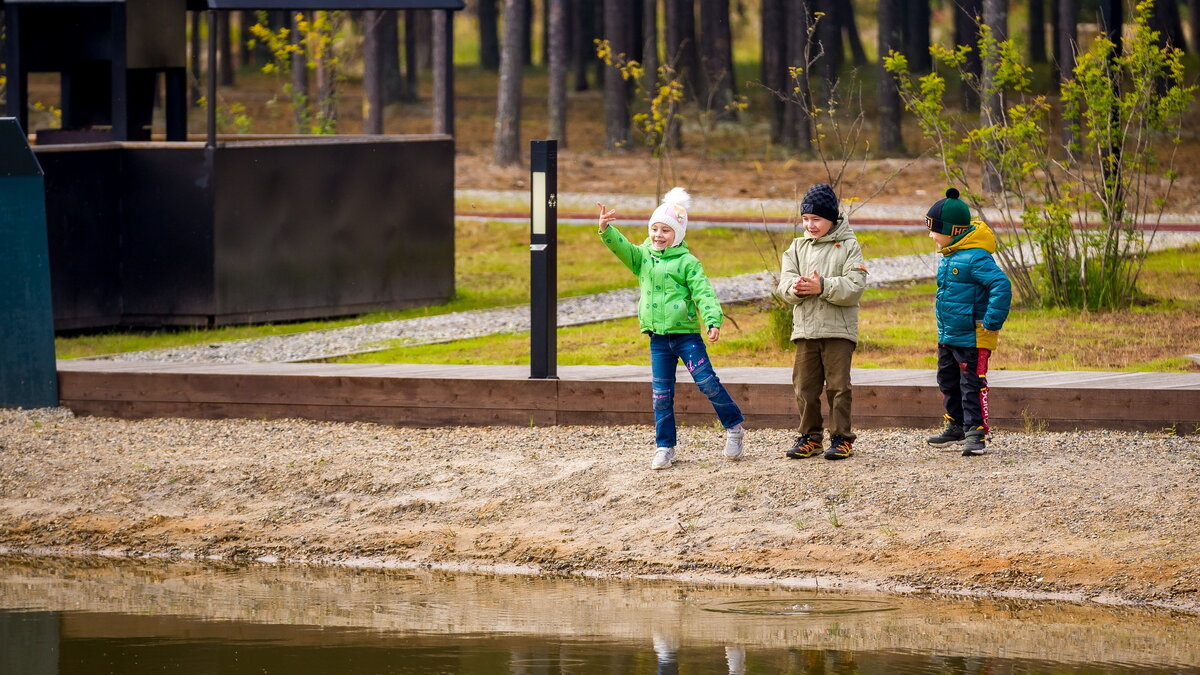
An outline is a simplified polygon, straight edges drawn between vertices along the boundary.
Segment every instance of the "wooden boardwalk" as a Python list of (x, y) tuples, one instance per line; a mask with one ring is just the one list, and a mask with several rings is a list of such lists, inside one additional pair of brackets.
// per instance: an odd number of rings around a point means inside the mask
[[(78, 414), (127, 418), (172, 417), (213, 418), (296, 418), (419, 426), (468, 425), (622, 425), (651, 423), (648, 366), (559, 366), (557, 380), (530, 380), (527, 366), (486, 366), (315, 364), (247, 364), (227, 365), (69, 360), (58, 362), (61, 403)], [(992, 425), (999, 428), (1060, 430), (1099, 429), (1195, 432), (1200, 426), (1200, 374), (1013, 371), (994, 371), (989, 374)], [(853, 370), (855, 427), (939, 427), (942, 413), (941, 399), (931, 370)], [(745, 413), (748, 426), (790, 428), (798, 422), (788, 368), (719, 368), (717, 372)], [(711, 424), (715, 419), (711, 407), (681, 368), (676, 403), (678, 418), (686, 424)]]

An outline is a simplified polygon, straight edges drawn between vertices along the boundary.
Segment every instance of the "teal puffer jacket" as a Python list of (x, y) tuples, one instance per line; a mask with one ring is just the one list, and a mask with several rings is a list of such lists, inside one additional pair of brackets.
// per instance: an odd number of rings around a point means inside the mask
[[(638, 313), (640, 329), (643, 333), (670, 334), (703, 332), (708, 327), (721, 327), (723, 315), (718, 298), (698, 259), (689, 252), (686, 241), (662, 251), (655, 251), (650, 247), (648, 238), (641, 246), (634, 246), (611, 224), (600, 235), (602, 242), (638, 277), (641, 294)], [(703, 328), (698, 323), (698, 319), (703, 319)]]
[(973, 221), (971, 229), (955, 238), (949, 245), (939, 250), (943, 256), (938, 265), (935, 310), (939, 343), (953, 346), (983, 348), (996, 350), (998, 341), (998, 333), (1009, 315), (1012, 294), (1010, 281), (996, 263), (992, 255), (997, 249), (996, 236), (982, 221)]

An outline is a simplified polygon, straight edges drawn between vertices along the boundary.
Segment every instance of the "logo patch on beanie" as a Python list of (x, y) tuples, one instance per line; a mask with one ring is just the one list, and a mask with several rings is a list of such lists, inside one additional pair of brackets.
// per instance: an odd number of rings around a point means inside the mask
[(953, 225), (951, 229), (951, 236), (957, 236), (967, 231), (970, 227), (970, 225)]

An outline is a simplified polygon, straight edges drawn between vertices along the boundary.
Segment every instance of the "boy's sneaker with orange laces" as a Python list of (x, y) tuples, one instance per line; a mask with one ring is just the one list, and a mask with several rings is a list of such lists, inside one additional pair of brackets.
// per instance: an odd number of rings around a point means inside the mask
[(982, 426), (979, 426), (965, 432), (962, 452), (962, 456), (978, 456), (986, 453), (986, 446), (984, 438), (987, 430)]
[(793, 459), (801, 459), (815, 457), (823, 453), (823, 447), (820, 439), (815, 437), (810, 437), (800, 436), (796, 440), (792, 447), (786, 453), (786, 457)]
[(944, 415), (945, 425), (943, 429), (938, 433), (927, 438), (927, 444), (938, 447), (957, 443), (961, 443), (964, 439), (964, 431), (961, 425), (948, 415)]
[(844, 437), (836, 436), (831, 438), (831, 445), (829, 449), (825, 451), (824, 456), (827, 460), (836, 460), (848, 458), (853, 455), (853, 445), (851, 440)]

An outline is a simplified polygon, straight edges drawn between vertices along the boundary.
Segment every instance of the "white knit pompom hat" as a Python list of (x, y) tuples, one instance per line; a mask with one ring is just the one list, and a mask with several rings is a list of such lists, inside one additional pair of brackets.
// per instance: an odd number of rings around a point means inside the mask
[(648, 222), (648, 229), (655, 223), (666, 224), (674, 230), (675, 234), (674, 246), (679, 245), (684, 239), (688, 221), (687, 210), (691, 202), (690, 195), (683, 187), (675, 187), (666, 193), (661, 204), (655, 209)]

